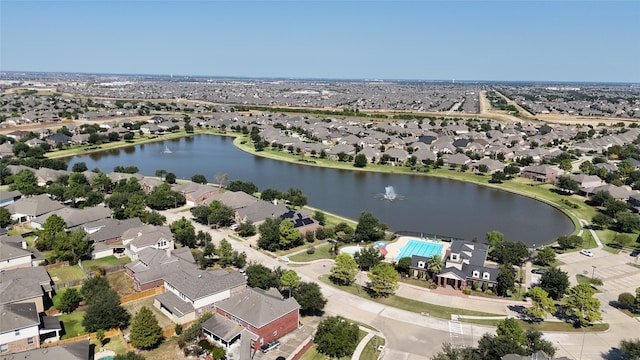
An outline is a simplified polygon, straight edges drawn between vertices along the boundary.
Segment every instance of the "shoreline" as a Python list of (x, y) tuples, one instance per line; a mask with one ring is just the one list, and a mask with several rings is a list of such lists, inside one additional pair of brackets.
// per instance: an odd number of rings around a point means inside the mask
[[(122, 141), (107, 144), (82, 148), (76, 148), (48, 153), (44, 156), (53, 159), (61, 159), (103, 151), (128, 147), (143, 144), (199, 135), (209, 135), (233, 137), (233, 145), (240, 150), (255, 156), (296, 164), (343, 170), (373, 172), (417, 176), (426, 176), (469, 183), (511, 193), (529, 198), (543, 203), (554, 208), (570, 219), (574, 226), (573, 232), (567, 235), (576, 235), (582, 227), (579, 217), (564, 204), (551, 198), (545, 193), (537, 193), (533, 191), (526, 191), (529, 187), (533, 188), (546, 183), (534, 184), (521, 184), (514, 182), (517, 178), (505, 181), (501, 184), (494, 184), (488, 183), (489, 177), (482, 175), (476, 175), (468, 172), (462, 173), (457, 170), (450, 170), (446, 168), (424, 172), (417, 172), (405, 167), (393, 167), (374, 164), (369, 164), (364, 168), (355, 168), (352, 163), (341, 163), (334, 160), (327, 160), (296, 155), (291, 155), (285, 152), (273, 152), (272, 150), (256, 151), (251, 148), (250, 139), (245, 135), (239, 133), (227, 132), (223, 133), (212, 129), (197, 129), (192, 133), (181, 132), (153, 136), (128, 142)], [(351, 222), (355, 221), (336, 214), (330, 214), (336, 217)], [(328, 213), (324, 210), (307, 206), (307, 207)]]

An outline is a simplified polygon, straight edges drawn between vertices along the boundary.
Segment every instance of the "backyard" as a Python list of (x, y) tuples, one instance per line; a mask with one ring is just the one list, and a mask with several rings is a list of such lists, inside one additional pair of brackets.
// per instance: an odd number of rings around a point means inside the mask
[(86, 274), (82, 270), (77, 264), (72, 266), (63, 266), (59, 268), (55, 269), (48, 270), (49, 275), (55, 284), (62, 284), (69, 283), (82, 280), (87, 278)]
[(58, 318), (62, 322), (64, 330), (64, 334), (60, 339), (72, 338), (81, 335), (86, 334), (86, 330), (82, 324), (85, 312), (83, 311), (77, 311), (72, 313), (60, 315)]
[(149, 297), (144, 299), (143, 299), (126, 303), (122, 305), (133, 317), (143, 306), (145, 306), (152, 311), (158, 321), (158, 323), (163, 330), (166, 329), (174, 328), (175, 324), (165, 315), (153, 305), (154, 297)]
[(86, 271), (92, 272), (103, 269), (106, 269), (126, 264), (132, 262), (127, 256), (119, 258), (115, 256), (111, 255), (103, 258), (98, 259), (86, 260), (82, 261), (82, 264)]

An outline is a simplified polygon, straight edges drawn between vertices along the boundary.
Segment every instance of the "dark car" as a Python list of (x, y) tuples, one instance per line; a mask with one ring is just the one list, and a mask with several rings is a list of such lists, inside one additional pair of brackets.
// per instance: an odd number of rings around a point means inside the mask
[(281, 343), (277, 340), (274, 340), (267, 343), (261, 347), (261, 351), (264, 353), (266, 353), (271, 350), (277, 348), (280, 344)]
[(278, 360), (285, 360), (287, 359), (283, 356), (279, 356), (275, 359)]
[(548, 270), (543, 268), (535, 268), (530, 271), (534, 274), (540, 274), (540, 275), (544, 274), (548, 272)]
[(630, 253), (630, 256), (634, 257), (638, 257), (639, 254), (640, 256), (640, 250), (636, 250), (638, 249), (634, 250)]

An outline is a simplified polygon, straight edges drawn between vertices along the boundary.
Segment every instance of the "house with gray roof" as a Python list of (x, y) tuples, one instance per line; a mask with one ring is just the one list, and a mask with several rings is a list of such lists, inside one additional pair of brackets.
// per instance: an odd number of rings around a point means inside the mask
[(275, 289), (266, 290), (245, 287), (243, 291), (233, 295), (226, 299), (215, 303), (216, 315), (202, 324), (203, 333), (210, 338), (220, 341), (227, 345), (244, 335), (239, 332), (238, 325), (246, 331), (251, 339), (250, 346), (254, 351), (259, 351), (264, 344), (282, 337), (298, 328), (300, 318), (299, 313), (300, 306), (293, 297), (285, 298)]
[(558, 171), (548, 166), (542, 165), (534, 165), (532, 166), (527, 166), (521, 170), (521, 176), (533, 180), (543, 182), (548, 182), (555, 183), (556, 179), (558, 175)]
[(477, 169), (482, 165), (486, 165), (488, 170), (487, 172), (488, 174), (492, 174), (496, 172), (497, 171), (502, 171), (506, 166), (507, 165), (497, 160), (495, 160), (487, 158), (485, 158), (473, 163), (471, 166), (472, 171), (476, 172), (480, 171)]
[(162, 250), (169, 249), (174, 249), (174, 240), (173, 235), (169, 227), (165, 226), (157, 226), (149, 224), (127, 230), (122, 234), (122, 242), (125, 248), (125, 252), (132, 260), (136, 260), (140, 251), (147, 248), (153, 248)]
[(235, 210), (249, 206), (259, 201), (256, 197), (241, 191), (225, 191), (214, 194), (210, 197), (204, 200), (201, 205), (209, 206), (213, 201), (218, 201), (222, 204), (231, 208)]
[(216, 302), (228, 299), (244, 290), (246, 286), (246, 279), (244, 275), (236, 271), (229, 272), (223, 269), (208, 271), (196, 270), (171, 272), (163, 276), (165, 293), (155, 296), (154, 305), (164, 313), (173, 321), (177, 323), (185, 323), (195, 320), (205, 313), (214, 311)]
[(125, 271), (134, 281), (134, 290), (141, 291), (164, 285), (163, 277), (168, 274), (173, 272), (184, 271), (190, 272), (196, 270), (197, 266), (189, 248), (183, 247), (178, 249), (168, 249), (162, 250), (154, 248), (146, 248), (138, 253), (138, 258), (130, 263), (125, 265)]
[(51, 284), (52, 280), (44, 267), (36, 266), (38, 267), (28, 267), (5, 270), (0, 273), (0, 304), (27, 303), (35, 303), (38, 312), (44, 311), (44, 297), (47, 296), (51, 297), (53, 290)]
[(28, 359), (29, 360), (50, 360), (54, 359), (77, 360), (93, 360), (94, 358), (91, 350), (90, 341), (88, 339), (60, 345), (44, 347), (20, 352), (15, 354), (15, 357), (7, 357), (1, 356), (0, 360)]
[(26, 249), (26, 243), (20, 235), (12, 235), (10, 236), (0, 236), (0, 271), (12, 269), (32, 266), (32, 252)]
[(83, 229), (89, 236), (89, 238), (93, 245), (92, 259), (96, 259), (116, 254), (120, 254), (125, 252), (125, 248), (122, 242), (122, 237), (125, 232), (130, 229), (142, 227), (144, 225), (138, 217), (130, 219), (119, 220), (107, 218), (84, 224)]
[(445, 165), (452, 166), (460, 166), (468, 164), (472, 161), (471, 160), (467, 155), (460, 153), (456, 153), (454, 154), (444, 154), (442, 158)]
[(56, 201), (50, 199), (47, 193), (30, 197), (24, 197), (7, 206), (7, 209), (11, 215), (11, 219), (14, 221), (24, 222), (28, 222), (39, 216), (64, 208), (64, 205)]
[(499, 269), (489, 266), (485, 264), (488, 251), (488, 245), (483, 243), (471, 242), (460, 240), (454, 240), (450, 248), (447, 252), (444, 268), (437, 276), (437, 283), (441, 286), (451, 286), (456, 289), (461, 289), (466, 287), (479, 286), (486, 284), (488, 288), (493, 288), (497, 283), (497, 278), (499, 274)]
[(22, 195), (19, 191), (15, 190), (11, 191), (7, 191), (3, 190), (4, 191), (0, 191), (0, 207), (4, 207), (10, 204), (14, 203), (14, 202), (22, 197)]
[(258, 201), (248, 206), (241, 208), (236, 211), (235, 218), (236, 223), (252, 222), (256, 225), (263, 222), (266, 218), (278, 218), (290, 210), (284, 205), (280, 203), (276, 203), (276, 204), (262, 200), (258, 200)]
[(85, 224), (110, 217), (112, 212), (109, 208), (102, 206), (94, 206), (96, 207), (91, 207), (79, 209), (66, 207), (58, 210), (41, 215), (31, 220), (31, 225), (36, 229), (41, 230), (43, 229), (43, 225), (50, 216), (54, 214), (60, 217), (65, 221), (66, 227), (65, 231), (73, 231)]
[(40, 324), (39, 312), (36, 307), (36, 303), (13, 303), (9, 304), (0, 304), (0, 354), (11, 354), (37, 348), (40, 346), (39, 328)]

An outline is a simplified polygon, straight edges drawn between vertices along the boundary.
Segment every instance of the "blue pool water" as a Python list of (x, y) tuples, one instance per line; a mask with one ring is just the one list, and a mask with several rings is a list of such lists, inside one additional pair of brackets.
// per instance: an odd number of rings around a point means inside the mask
[(412, 255), (416, 255), (426, 257), (433, 257), (433, 255), (438, 255), (442, 256), (443, 245), (438, 243), (428, 242), (416, 240), (409, 240), (406, 245), (401, 248), (397, 260), (406, 257), (411, 257)]

